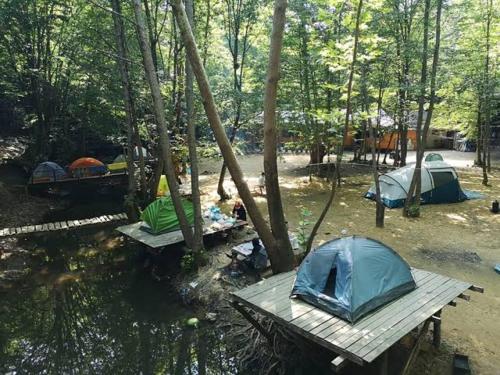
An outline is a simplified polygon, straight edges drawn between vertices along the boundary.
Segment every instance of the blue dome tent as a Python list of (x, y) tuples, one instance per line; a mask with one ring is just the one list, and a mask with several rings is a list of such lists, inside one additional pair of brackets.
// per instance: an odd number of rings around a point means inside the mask
[(366, 238), (354, 236), (332, 240), (322, 245), (309, 254), (302, 263), (298, 271), (291, 295), (297, 297), (330, 313), (340, 317), (353, 323), (365, 315), (377, 308), (415, 289), (416, 285), (409, 266), (395, 251), (378, 241)]
[(30, 183), (39, 183), (52, 182), (66, 178), (67, 178), (67, 174), (65, 170), (60, 166), (56, 163), (52, 162), (42, 162), (34, 170), (30, 179)]

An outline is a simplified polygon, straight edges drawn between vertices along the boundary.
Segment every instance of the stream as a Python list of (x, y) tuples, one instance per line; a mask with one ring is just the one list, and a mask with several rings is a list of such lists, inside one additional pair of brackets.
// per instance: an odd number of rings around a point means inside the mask
[(23, 240), (21, 244), (33, 254), (32, 272), (25, 282), (0, 291), (0, 374), (74, 374), (98, 373), (103, 374), (141, 374), (163, 373), (176, 374), (235, 373), (235, 365), (226, 349), (222, 332), (218, 332), (211, 323), (201, 322), (198, 328), (187, 327), (186, 320), (197, 315), (183, 305), (168, 283), (154, 281), (137, 260), (137, 255), (108, 231), (73, 232), (45, 235)]

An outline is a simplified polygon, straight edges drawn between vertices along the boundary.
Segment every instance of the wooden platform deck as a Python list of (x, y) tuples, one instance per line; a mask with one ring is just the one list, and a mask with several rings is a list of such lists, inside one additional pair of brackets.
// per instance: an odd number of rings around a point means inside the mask
[(0, 229), (0, 237), (14, 236), (14, 235), (53, 231), (70, 229), (84, 226), (108, 223), (127, 219), (127, 216), (124, 212), (119, 214), (109, 215), (102, 215), (102, 216), (85, 219), (71, 220), (24, 226), (21, 227)]
[(295, 278), (295, 271), (277, 275), (231, 294), (234, 303), (255, 311), (276, 321), (297, 334), (315, 342), (340, 356), (341, 360), (345, 358), (360, 365), (371, 363), (404, 336), (440, 311), (458, 297), (468, 299), (462, 292), (475, 288), (471, 284), (419, 269), (413, 269), (412, 272), (417, 285), (415, 290), (375, 311), (354, 324), (345, 321), (300, 300), (289, 298)]
[[(116, 230), (125, 235), (154, 249), (182, 242), (184, 239), (181, 230), (174, 231), (157, 235), (152, 234), (140, 229), (144, 222), (139, 222), (137, 223), (117, 227)], [(209, 224), (204, 225), (204, 236), (219, 233), (241, 227), (248, 223), (244, 221), (237, 221), (233, 226), (219, 229), (215, 229)]]

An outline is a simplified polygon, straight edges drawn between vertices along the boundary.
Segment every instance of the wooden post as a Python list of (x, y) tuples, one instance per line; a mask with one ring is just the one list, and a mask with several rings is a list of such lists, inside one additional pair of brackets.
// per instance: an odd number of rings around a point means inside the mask
[(388, 349), (381, 355), (380, 359), (379, 370), (379, 374), (382, 375), (387, 375), (388, 373), (388, 357), (389, 349)]
[(440, 348), (441, 336), (441, 316), (442, 310), (440, 310), (432, 316), (433, 324), (433, 344), (436, 349)]
[(427, 319), (424, 324), (411, 351), (408, 359), (401, 373), (401, 375), (408, 375), (410, 371), (412, 365), (417, 356), (421, 343), (422, 343), (426, 333), (428, 330), (430, 323), (430, 319)]
[(248, 313), (242, 305), (236, 301), (232, 301), (231, 304), (236, 310), (242, 314), (244, 318), (248, 320), (269, 342), (272, 346), (273, 344), (273, 340), (269, 332), (265, 330), (259, 322), (255, 319), (254, 319), (250, 313)]

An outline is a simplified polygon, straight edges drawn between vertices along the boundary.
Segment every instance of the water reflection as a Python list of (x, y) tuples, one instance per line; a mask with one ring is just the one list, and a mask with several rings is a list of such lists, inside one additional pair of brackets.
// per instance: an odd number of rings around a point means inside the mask
[(180, 305), (174, 295), (170, 293), (168, 284), (158, 284), (123, 258), (124, 248), (109, 250), (100, 249), (98, 243), (82, 250), (81, 239), (69, 236), (65, 238), (52, 238), (46, 241), (38, 239), (40, 262), (33, 275), (33, 284), (22, 289), (0, 292), (0, 373), (71, 374), (75, 373), (126, 374), (225, 374), (235, 373), (234, 364), (229, 356), (221, 333), (208, 323), (196, 329), (186, 328), (185, 319), (196, 315)]

